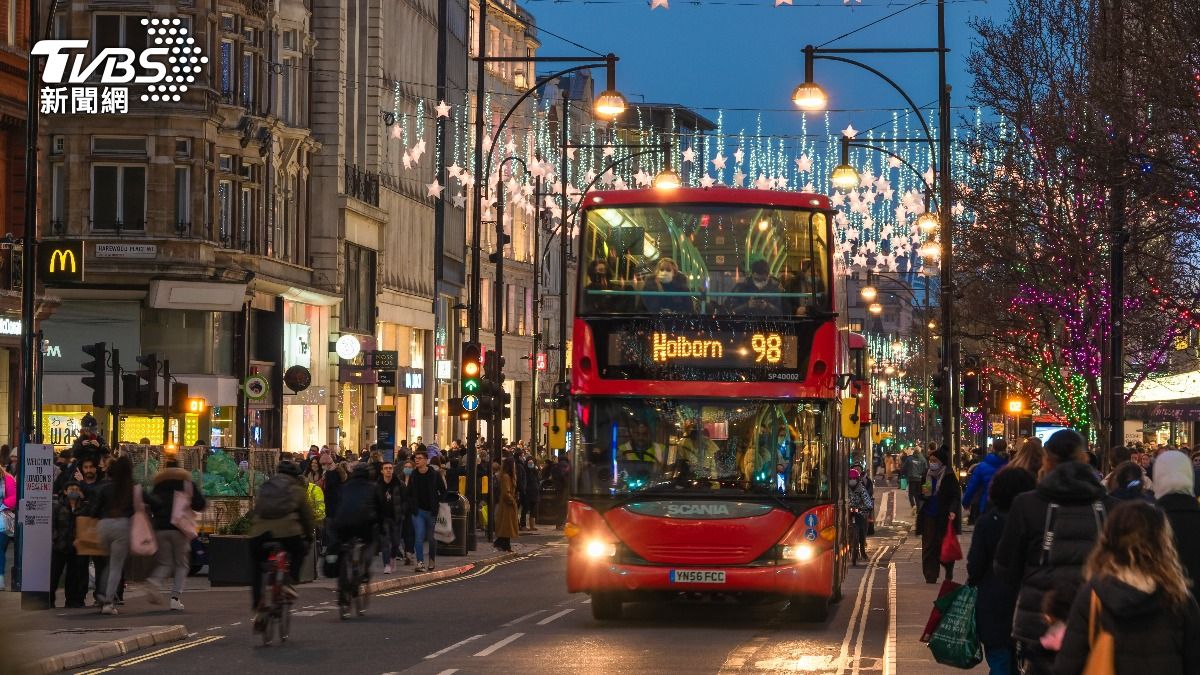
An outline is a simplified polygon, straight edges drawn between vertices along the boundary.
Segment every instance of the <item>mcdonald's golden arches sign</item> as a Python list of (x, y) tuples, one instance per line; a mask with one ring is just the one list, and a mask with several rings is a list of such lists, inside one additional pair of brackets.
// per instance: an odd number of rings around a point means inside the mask
[(43, 241), (38, 243), (38, 275), (44, 283), (68, 282), (82, 282), (84, 278), (84, 241), (76, 240), (74, 241)]

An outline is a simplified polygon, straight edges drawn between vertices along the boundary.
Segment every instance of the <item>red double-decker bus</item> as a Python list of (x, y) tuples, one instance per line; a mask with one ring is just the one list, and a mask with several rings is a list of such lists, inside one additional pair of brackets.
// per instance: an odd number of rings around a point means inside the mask
[(786, 598), (796, 618), (820, 621), (839, 597), (848, 551), (845, 501), (849, 443), (840, 437), (842, 395), (851, 380), (847, 331), (838, 329), (833, 276), (833, 208), (823, 195), (723, 188), (603, 192), (587, 195), (582, 216), (577, 310), (573, 330), (571, 492), (568, 510), (568, 590), (590, 593), (596, 619), (619, 619), (624, 602), (698, 594), (727, 596), (735, 599)]

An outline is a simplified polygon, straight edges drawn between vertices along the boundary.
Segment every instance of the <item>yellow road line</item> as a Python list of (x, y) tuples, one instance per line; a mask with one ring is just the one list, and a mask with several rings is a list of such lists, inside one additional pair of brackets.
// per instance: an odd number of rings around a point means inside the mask
[(464, 581), (481, 576), (490, 572), (500, 566), (517, 562), (537, 556), (539, 552), (535, 551), (506, 561), (489, 564), (469, 573), (414, 586), (384, 593), (376, 594), (376, 597), (391, 597), (397, 595), (426, 589), (437, 586)]
[(114, 663), (107, 667), (81, 671), (76, 675), (97, 675), (111, 671), (117, 668), (136, 665), (168, 655), (214, 642), (224, 638), (226, 636), (208, 636), (193, 641), (171, 646), (139, 656)]

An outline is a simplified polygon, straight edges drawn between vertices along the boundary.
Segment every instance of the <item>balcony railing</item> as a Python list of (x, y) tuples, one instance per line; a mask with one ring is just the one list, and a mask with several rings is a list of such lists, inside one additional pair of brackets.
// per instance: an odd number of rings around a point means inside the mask
[(377, 173), (367, 171), (355, 165), (345, 164), (345, 178), (344, 193), (359, 200), (376, 207), (379, 206), (380, 179)]

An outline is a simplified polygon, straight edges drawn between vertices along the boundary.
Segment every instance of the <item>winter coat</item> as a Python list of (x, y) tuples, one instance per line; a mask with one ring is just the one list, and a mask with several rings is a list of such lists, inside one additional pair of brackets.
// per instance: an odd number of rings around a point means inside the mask
[(339, 509), (334, 522), (338, 530), (353, 530), (362, 531), (368, 528), (377, 526), (380, 521), (383, 508), (383, 499), (378, 482), (370, 478), (369, 469), (360, 464), (349, 479), (342, 487)]
[[(994, 568), (995, 574), (1013, 589), (1019, 589), (1017, 607), (1013, 622), (1013, 638), (1035, 645), (1048, 629), (1041, 610), (1042, 597), (1052, 588), (1067, 588), (1078, 584), (1082, 577), (1082, 568), (1098, 538), (1099, 530), (1093, 504), (1099, 502), (1107, 514), (1117, 503), (1106, 495), (1090, 466), (1084, 463), (1071, 461), (1061, 464), (1042, 478), (1035, 490), (1018, 495), (1013, 502), (996, 552)], [(1047, 560), (1043, 563), (1043, 541), (1050, 504), (1058, 504), (1053, 527), (1054, 539)]]
[(318, 522), (323, 521), (326, 517), (325, 499), (323, 490), (318, 483), (306, 478), (306, 494), (309, 505), (313, 512), (314, 521)]
[(1017, 598), (1016, 589), (1003, 581), (993, 571), (993, 562), (1008, 515), (993, 506), (981, 515), (975, 526), (967, 558), (968, 584), (977, 588), (976, 623), (978, 637), (982, 644), (989, 649), (1011, 647), (1012, 618)]
[[(252, 538), (267, 533), (275, 539), (297, 536), (308, 538), (312, 537), (315, 529), (315, 521), (312, 510), (307, 498), (307, 492), (302, 480), (298, 477), (292, 476), (287, 476), (293, 482), (289, 489), (296, 494), (291, 495), (292, 501), (299, 505), (297, 510), (281, 517), (275, 518), (265, 518), (254, 516), (249, 534)], [(287, 474), (276, 474), (277, 478)]]
[[(111, 480), (104, 480), (95, 485), (94, 497), (88, 496), (90, 504), (88, 515), (101, 519), (120, 518), (131, 518), (135, 512), (132, 496), (124, 506), (118, 507), (116, 503), (114, 485)], [(143, 503), (153, 510), (156, 506), (156, 499), (151, 492), (141, 490)]]
[(150, 512), (152, 522), (155, 530), (165, 530), (178, 529), (170, 523), (174, 501), (174, 492), (183, 491), (186, 483), (193, 483), (191, 504), (192, 511), (203, 511), (206, 506), (206, 500), (199, 487), (192, 482), (191, 473), (181, 468), (175, 467), (162, 469), (154, 476), (152, 493), (155, 498), (155, 502)]
[(994, 453), (988, 453), (981, 463), (974, 466), (964, 492), (962, 502), (963, 506), (969, 506), (978, 492), (979, 498), (979, 513), (987, 511), (988, 501), (988, 492), (991, 481), (995, 474), (1007, 464), (1007, 460)]
[(858, 510), (864, 514), (873, 510), (874, 506), (870, 493), (864, 484), (860, 482), (854, 489), (849, 490), (849, 504), (850, 508)]
[(443, 500), (447, 490), (443, 475), (436, 469), (431, 467), (423, 474), (416, 469), (409, 477), (408, 484), (408, 499), (409, 513), (415, 514), (420, 510), (428, 511), (437, 514), (438, 506)]
[(961, 486), (955, 473), (947, 466), (942, 478), (934, 488), (934, 493), (928, 497), (918, 513), (916, 526), (919, 531), (923, 531), (925, 518), (933, 518), (937, 526), (937, 532), (939, 540), (944, 533), (951, 513), (955, 514), (954, 527), (956, 533), (961, 534), (962, 519), (961, 494)]
[(536, 506), (540, 497), (540, 481), (537, 469), (526, 467), (525, 469), (527, 477), (526, 483), (524, 489), (524, 502), (531, 507)]
[(1194, 598), (1200, 587), (1200, 539), (1197, 535), (1200, 531), (1200, 505), (1194, 497), (1178, 493), (1171, 493), (1159, 498), (1157, 504), (1165, 513), (1174, 533), (1175, 542), (1183, 568), (1193, 582), (1192, 593)]
[(1114, 649), (1114, 672), (1118, 675), (1195, 675), (1200, 672), (1200, 610), (1194, 598), (1189, 597), (1187, 605), (1180, 608), (1171, 608), (1160, 589), (1147, 594), (1112, 577), (1100, 577), (1084, 584), (1080, 589), (1072, 606), (1062, 647), (1054, 663), (1054, 675), (1077, 675), (1083, 671), (1090, 651), (1088, 633), (1093, 588), (1101, 602), (1100, 622), (1104, 629), (1113, 635)]
[(2, 503), (3, 507), (8, 510), (15, 511), (17, 507), (17, 502), (18, 494), (15, 477), (10, 473), (6, 473), (3, 478), (4, 482), (4, 493)]
[(518, 506), (515, 481), (507, 472), (501, 472), (499, 480), (499, 491), (497, 495), (497, 512), (495, 537), (512, 538), (518, 537), (519, 523)]
[(65, 496), (54, 501), (53, 512), (52, 539), (52, 547), (54, 552), (67, 554), (75, 552), (74, 543), (76, 535), (76, 517), (87, 514), (87, 502), (81, 498), (73, 511), (70, 506), (69, 501)]
[(381, 480), (377, 484), (378, 498), (381, 505), (380, 519), (384, 521), (397, 521), (402, 522), (407, 509), (407, 489), (401, 476), (393, 476), (392, 482), (386, 483)]
[(336, 516), (338, 507), (340, 503), (340, 497), (341, 489), (345, 482), (348, 476), (344, 476), (339, 466), (335, 466), (334, 468), (326, 472), (324, 479), (325, 483), (323, 487), (325, 502), (325, 506), (326, 518), (332, 518)]

